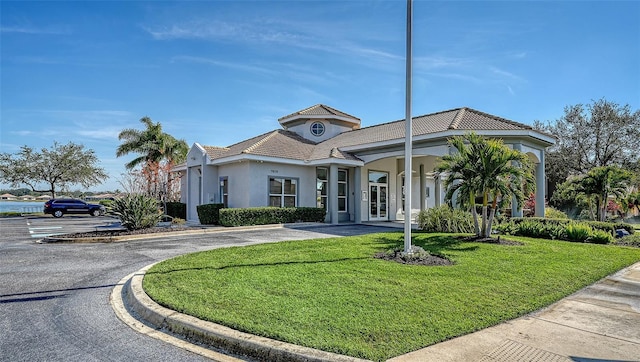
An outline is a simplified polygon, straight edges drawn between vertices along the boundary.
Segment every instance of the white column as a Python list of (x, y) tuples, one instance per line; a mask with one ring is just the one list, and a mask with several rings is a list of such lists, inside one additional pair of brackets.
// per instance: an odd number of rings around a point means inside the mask
[(362, 167), (355, 167), (354, 172), (354, 195), (353, 199), (354, 205), (354, 221), (357, 225), (362, 222), (362, 202), (361, 198), (362, 192), (361, 185), (362, 171)]
[(329, 179), (328, 202), (328, 209), (330, 217), (330, 224), (338, 224), (338, 166), (331, 163), (329, 171)]
[(544, 149), (540, 155), (540, 162), (536, 164), (535, 174), (536, 180), (535, 207), (535, 217), (545, 217), (545, 197), (546, 191), (545, 162)]
[(424, 165), (420, 163), (419, 168), (419, 181), (420, 193), (419, 191), (420, 199), (420, 211), (425, 210), (426, 206), (425, 204), (426, 194), (426, 182), (424, 170)]

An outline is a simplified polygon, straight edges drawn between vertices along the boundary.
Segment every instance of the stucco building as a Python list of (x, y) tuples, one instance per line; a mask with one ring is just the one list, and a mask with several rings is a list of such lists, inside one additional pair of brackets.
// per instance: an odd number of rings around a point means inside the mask
[[(408, 177), (412, 183), (412, 217), (421, 210), (440, 205), (444, 203), (443, 176), (433, 171), (440, 157), (454, 151), (447, 144), (447, 138), (472, 131), (485, 136), (503, 139), (506, 144), (527, 154), (535, 165), (536, 187), (536, 216), (544, 215), (545, 182), (544, 165), (545, 148), (555, 143), (553, 138), (526, 125), (468, 108), (461, 108), (413, 117), (413, 170), (407, 174), (404, 169), (405, 120), (397, 121), (362, 128), (360, 118), (321, 104), (279, 118), (280, 128), (226, 147), (207, 146), (196, 143), (190, 148), (186, 163), (175, 169), (181, 173), (181, 198), (187, 205), (187, 220), (198, 221), (196, 206), (209, 203), (224, 203), (227, 207), (290, 206), (317, 206), (327, 209), (327, 223), (405, 220), (403, 185)], [(522, 213), (514, 207), (515, 216)]]

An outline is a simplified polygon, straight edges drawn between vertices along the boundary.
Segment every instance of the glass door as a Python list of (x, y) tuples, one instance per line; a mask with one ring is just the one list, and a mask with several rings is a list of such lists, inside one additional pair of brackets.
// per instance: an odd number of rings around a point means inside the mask
[(370, 199), (369, 211), (370, 210), (369, 220), (373, 221), (380, 220), (387, 220), (387, 212), (388, 208), (387, 201), (387, 193), (388, 188), (387, 184), (373, 183), (369, 183)]

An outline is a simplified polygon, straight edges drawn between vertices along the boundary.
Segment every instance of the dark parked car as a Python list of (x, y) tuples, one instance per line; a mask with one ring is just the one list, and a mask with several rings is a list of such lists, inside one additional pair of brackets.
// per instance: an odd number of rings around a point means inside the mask
[(89, 214), (93, 216), (98, 216), (104, 214), (106, 208), (102, 205), (96, 204), (89, 204), (81, 200), (73, 199), (52, 199), (45, 202), (44, 207), (44, 214), (51, 214), (57, 218), (61, 217), (65, 214)]

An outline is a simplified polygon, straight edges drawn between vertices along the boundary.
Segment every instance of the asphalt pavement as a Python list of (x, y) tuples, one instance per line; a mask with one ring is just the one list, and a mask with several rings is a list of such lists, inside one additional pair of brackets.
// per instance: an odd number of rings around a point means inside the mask
[(106, 226), (116, 221), (108, 217), (69, 216), (58, 219), (48, 216), (40, 217), (0, 219), (0, 361), (205, 361), (209, 359), (135, 331), (118, 319), (109, 302), (110, 293), (122, 278), (152, 263), (183, 254), (222, 247), (280, 241), (362, 234), (383, 231), (384, 228), (359, 225), (263, 229), (149, 239), (117, 243), (71, 244), (62, 243), (44, 244), (36, 243), (46, 235), (87, 231)]

